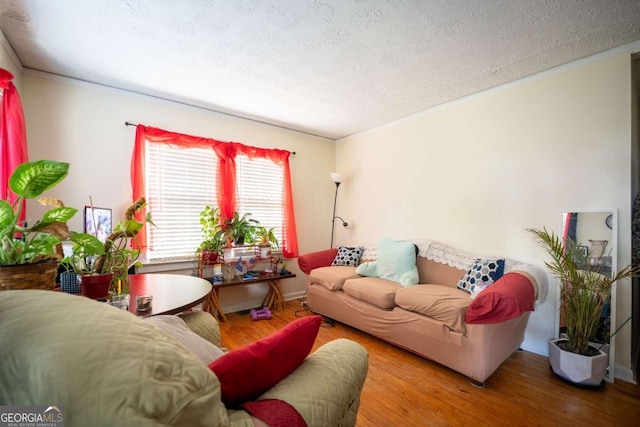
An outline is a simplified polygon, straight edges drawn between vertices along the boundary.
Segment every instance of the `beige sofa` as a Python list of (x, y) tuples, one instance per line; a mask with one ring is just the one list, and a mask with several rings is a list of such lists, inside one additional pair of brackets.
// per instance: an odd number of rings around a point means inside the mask
[[(330, 266), (337, 250), (333, 249), (303, 255), (298, 259), (301, 270), (308, 274), (307, 303), (311, 311), (359, 329), (388, 342), (446, 366), (468, 377), (477, 385), (483, 385), (487, 378), (522, 344), (530, 310), (534, 310), (534, 301), (541, 303), (547, 294), (547, 277), (545, 271), (536, 266), (506, 259), (503, 277), (473, 299), (470, 294), (457, 288), (458, 282), (477, 259), (488, 257), (458, 250), (437, 242), (422, 240), (414, 240), (418, 253), (416, 260), (420, 284), (405, 287), (398, 283), (376, 277), (363, 277), (355, 273), (357, 268), (350, 266)], [(365, 246), (361, 262), (376, 261), (376, 246)]]
[[(125, 311), (83, 297), (49, 291), (0, 291), (0, 405), (55, 405), (62, 410), (66, 426), (240, 426), (245, 427), (266, 425), (242, 409), (225, 407), (221, 400), (221, 388), (219, 380), (201, 359), (204, 354), (186, 349), (184, 340), (177, 339), (152, 322), (144, 321)], [(344, 338), (323, 345), (305, 359), (299, 367), (256, 400), (275, 399), (291, 405), (309, 426), (354, 426), (368, 364), (366, 350), (360, 345)], [(184, 323), (211, 343), (220, 346), (218, 325), (208, 313), (200, 312), (193, 315), (186, 315)]]

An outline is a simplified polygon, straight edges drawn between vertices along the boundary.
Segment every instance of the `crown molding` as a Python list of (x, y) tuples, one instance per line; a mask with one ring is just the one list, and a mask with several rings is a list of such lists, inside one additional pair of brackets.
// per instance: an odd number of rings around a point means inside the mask
[(0, 29), (0, 45), (2, 45), (8, 53), (10, 59), (16, 68), (22, 73), (24, 72), (24, 66), (20, 61), (12, 47), (2, 31)]

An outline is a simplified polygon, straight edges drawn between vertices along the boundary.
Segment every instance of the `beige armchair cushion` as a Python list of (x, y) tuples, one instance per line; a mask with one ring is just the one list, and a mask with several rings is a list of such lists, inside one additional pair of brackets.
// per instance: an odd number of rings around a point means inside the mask
[(228, 424), (227, 413), (220, 400), (220, 388), (218, 380), (198, 358), (187, 351), (174, 339), (130, 313), (84, 297), (59, 292), (24, 290), (0, 292), (0, 402), (6, 405), (32, 405), (55, 404), (64, 407), (66, 425), (89, 426), (107, 422), (111, 425), (170, 425), (213, 426)]

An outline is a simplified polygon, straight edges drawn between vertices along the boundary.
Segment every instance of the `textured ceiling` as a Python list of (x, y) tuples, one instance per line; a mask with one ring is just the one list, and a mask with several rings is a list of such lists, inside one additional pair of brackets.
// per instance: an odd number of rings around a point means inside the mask
[(0, 27), (24, 67), (160, 97), (331, 138), (337, 138), (383, 124), (445, 102), (530, 75), (579, 58), (640, 39), (640, 0), (217, 0), (0, 0)]

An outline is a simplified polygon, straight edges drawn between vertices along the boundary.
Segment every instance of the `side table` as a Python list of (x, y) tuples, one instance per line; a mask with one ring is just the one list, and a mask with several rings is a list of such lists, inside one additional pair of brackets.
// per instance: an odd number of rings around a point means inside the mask
[(262, 301), (262, 305), (267, 307), (271, 310), (276, 310), (283, 309), (285, 301), (280, 285), (280, 280), (296, 277), (295, 274), (282, 275), (280, 274), (273, 274), (256, 277), (252, 279), (235, 279), (230, 281), (214, 282), (210, 279), (208, 279), (212, 286), (211, 291), (203, 305), (203, 309), (222, 321), (226, 321), (226, 317), (219, 303), (219, 290), (222, 288), (255, 283), (268, 283), (268, 288), (267, 293)]

